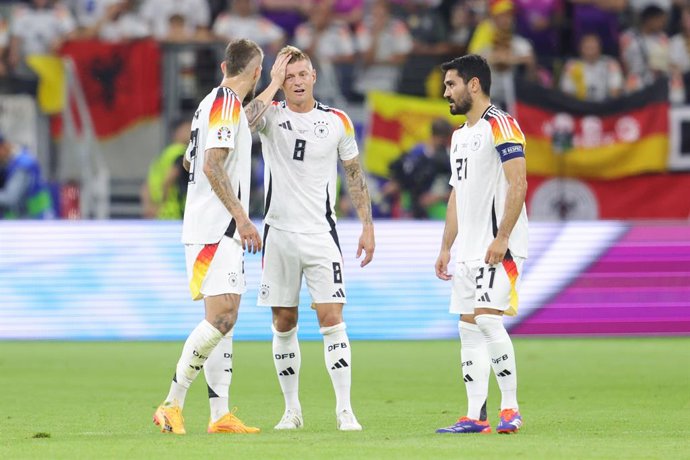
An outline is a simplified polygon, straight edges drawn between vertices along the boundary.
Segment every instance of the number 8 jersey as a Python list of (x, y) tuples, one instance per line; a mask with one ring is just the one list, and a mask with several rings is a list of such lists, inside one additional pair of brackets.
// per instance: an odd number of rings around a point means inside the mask
[(317, 233), (331, 231), (335, 226), (335, 209), (338, 159), (349, 160), (358, 157), (358, 149), (351, 120), (345, 113), (316, 102), (312, 110), (305, 113), (294, 112), (288, 108), (286, 102), (273, 102), (266, 112), (259, 129), (265, 166), (264, 177), (265, 203), (265, 223), (280, 230), (302, 233)]
[(241, 102), (232, 90), (226, 87), (216, 87), (201, 102), (192, 121), (191, 139), (184, 157), (190, 162), (189, 181), (184, 216), (182, 242), (186, 244), (209, 244), (218, 243), (224, 235), (239, 239), (235, 221), (229, 211), (212, 189), (209, 181), (203, 170), (207, 150), (213, 148), (226, 148), (230, 151), (223, 167), (234, 190), (246, 213), (248, 209), (251, 174), (251, 132)]
[[(456, 245), (457, 262), (483, 259), (490, 244), (495, 237), (504, 212), (508, 183), (502, 166), (503, 162), (519, 157), (525, 157), (525, 138), (517, 122), (513, 117), (491, 105), (476, 124), (470, 127), (465, 123), (453, 133), (450, 152), (451, 172), (450, 185), (454, 187), (455, 192), (458, 226)], [(524, 203), (521, 212), (509, 238), (509, 250), (512, 255), (526, 258), (528, 245), (528, 221)]]

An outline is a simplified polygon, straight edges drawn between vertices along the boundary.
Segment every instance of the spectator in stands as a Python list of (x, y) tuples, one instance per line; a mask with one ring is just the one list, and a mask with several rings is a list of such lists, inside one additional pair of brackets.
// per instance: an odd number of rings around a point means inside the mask
[(333, 21), (332, 1), (322, 1), (314, 5), (310, 12), (308, 21), (299, 25), (295, 31), (294, 45), (303, 50), (310, 56), (317, 71), (317, 78), (314, 91), (318, 99), (327, 104), (342, 105), (343, 93), (340, 88), (345, 88), (345, 93), (349, 94), (350, 83), (353, 72), (353, 66), (355, 54), (354, 42), (350, 29), (346, 23)]
[(155, 218), (162, 219), (181, 219), (183, 215), (187, 176), (180, 166), (190, 138), (191, 122), (191, 117), (185, 117), (173, 124), (174, 128), (172, 141), (151, 164), (149, 168), (147, 180), (142, 186), (140, 193), (143, 217), (151, 219)]
[(602, 55), (601, 45), (599, 36), (595, 34), (587, 34), (581, 37), (579, 58), (572, 58), (567, 60), (561, 77), (560, 86), (561, 90), (579, 99), (598, 102), (619, 96), (623, 89), (623, 76), (621, 67), (617, 60), (611, 57)]
[(659, 76), (670, 76), (669, 39), (665, 32), (667, 15), (663, 9), (655, 5), (651, 5), (644, 8), (639, 16), (638, 25), (628, 30), (621, 35), (620, 40), (621, 55), (626, 74), (626, 90), (631, 91), (638, 90), (653, 83)]
[(667, 34), (670, 36), (672, 36), (682, 32), (682, 20), (683, 10), (688, 3), (688, 0), (668, 0), (670, 4), (668, 11)]
[[(670, 62), (672, 77), (671, 83), (672, 101), (676, 103), (690, 102), (690, 95), (688, 89), (690, 86), (690, 4), (686, 4), (682, 9), (681, 14), (681, 32), (675, 35), (671, 39), (669, 48), (670, 56)], [(678, 95), (674, 94), (676, 91)]]
[(286, 35), (283, 29), (265, 17), (259, 14), (258, 0), (228, 0), (228, 8), (218, 16), (213, 26), (213, 35), (226, 42), (234, 39), (243, 38), (251, 39), (261, 46), (265, 54), (262, 72), (262, 82), (270, 82), (270, 71), (278, 51), (282, 48), (286, 40)]
[(450, 29), (448, 34), (449, 50), (448, 55), (454, 57), (462, 55), (466, 53), (468, 48), (469, 43), (477, 25), (477, 15), (468, 2), (460, 1), (453, 5), (450, 14)]
[(356, 26), (364, 19), (364, 8), (365, 0), (333, 0), (333, 4), (332, 8), (334, 16), (334, 20), (342, 22), (348, 25), (351, 30), (355, 30)]
[(210, 24), (213, 24), (219, 15), (221, 13), (227, 10), (227, 5), (229, 0), (206, 0), (209, 6), (210, 18), (211, 19)]
[[(179, 88), (183, 107), (191, 109), (197, 97), (197, 93), (199, 85), (197, 73), (197, 63), (200, 62), (196, 50), (192, 48), (181, 46), (170, 50), (175, 53), (179, 69)], [(182, 14), (174, 13), (168, 19), (168, 24), (164, 35), (156, 37), (159, 41), (169, 44), (174, 44), (183, 45), (204, 40), (205, 34), (204, 32), (197, 33), (194, 28), (189, 27), (189, 23)]]
[(72, 0), (69, 4), (81, 33), (86, 29), (91, 28), (101, 19), (106, 15), (109, 6), (119, 2), (119, 0)]
[[(271, 56), (275, 56), (285, 43), (285, 35), (282, 29), (272, 22), (259, 14), (257, 0), (228, 0), (228, 9), (218, 16), (213, 26), (213, 34), (225, 41), (241, 38), (249, 39), (261, 46), (265, 53)], [(265, 62), (264, 66), (270, 69), (271, 65)]]
[(64, 41), (72, 37), (76, 29), (76, 23), (68, 8), (60, 3), (49, 0), (34, 0), (30, 5), (20, 5), (15, 8), (11, 20), (9, 54), (8, 58), (10, 69), (20, 76), (28, 76), (32, 75), (24, 59), (31, 55), (43, 55), (56, 53)]
[(102, 16), (90, 26), (83, 29), (81, 35), (88, 38), (93, 37), (97, 37), (102, 40), (110, 42), (115, 42), (145, 38), (151, 35), (151, 31), (147, 22), (138, 13), (136, 6), (136, 0), (117, 0), (108, 6), (103, 16)]
[(668, 14), (671, 10), (672, 6), (677, 0), (628, 0), (627, 5), (629, 10), (636, 15), (638, 15), (648, 6), (653, 5), (657, 6), (662, 9)]
[[(489, 16), (489, 2), (486, 0), (464, 0), (470, 7), (473, 12), (477, 18), (477, 23), (485, 19)], [(459, 1), (464, 1), (462, 0), (456, 0)]]
[(189, 37), (196, 41), (204, 41), (210, 39), (210, 12), (207, 0), (144, 0), (140, 9), (140, 14), (149, 24), (155, 38), (159, 40), (172, 41), (179, 41), (179, 37)]
[(8, 73), (8, 68), (6, 58), (9, 42), (9, 30), (8, 25), (4, 18), (0, 15), (0, 77), (5, 77)]
[(599, 35), (602, 46), (603, 53), (612, 56), (619, 56), (618, 42), (620, 30), (619, 17), (624, 11), (627, 5), (628, 0), (569, 0), (572, 5), (571, 18), (572, 16), (572, 50), (576, 51), (582, 36), (588, 33), (595, 33)]
[(561, 55), (560, 39), (562, 19), (562, 14), (564, 7), (564, 0), (514, 0), (516, 12), (516, 33), (529, 41), (533, 45), (535, 54), (543, 65), (547, 67), (552, 67), (554, 59)]
[(197, 35), (193, 28), (190, 28), (188, 23), (182, 14), (175, 13), (168, 17), (168, 23), (164, 35), (156, 36), (155, 38), (164, 43), (172, 43), (183, 44), (197, 41)]
[(281, 27), (289, 41), (293, 37), (296, 27), (304, 21), (313, 3), (316, 3), (320, 0), (259, 0), (261, 14), (274, 23)]
[(515, 14), (513, 0), (491, 0), (489, 7), (490, 16), (488, 25), (479, 25), (469, 45), (469, 51), (484, 56), (487, 60), (492, 70), (491, 98), (493, 103), (506, 108), (510, 111), (515, 99), (514, 90), (514, 78), (519, 72), (522, 77), (533, 78), (536, 74), (536, 62), (532, 47), (529, 41), (513, 32)]
[(393, 200), (400, 199), (401, 216), (423, 219), (444, 219), (446, 206), (451, 191), (448, 179), (450, 174), (449, 153), (450, 144), (453, 128), (446, 119), (438, 118), (433, 121), (431, 127), (431, 136), (428, 141), (417, 145), (390, 165), (391, 180), (384, 186), (383, 191), (388, 198)]
[(406, 61), (401, 73), (401, 80), (398, 87), (398, 92), (422, 96), (426, 94), (426, 85), (432, 72), (437, 73), (433, 76), (435, 88), (440, 88), (442, 78), (437, 68), (447, 58), (449, 50), (447, 23), (436, 8), (432, 8), (434, 0), (410, 0), (405, 3), (402, 11), (404, 19), (413, 41), (413, 47)]
[[(209, 41), (212, 37), (210, 31), (210, 10), (207, 0), (143, 0), (140, 9), (140, 13), (150, 26), (153, 37), (160, 41), (171, 44), (183, 45), (192, 42), (201, 43)], [(199, 85), (198, 64), (206, 62), (197, 55), (198, 50), (190, 47), (177, 46), (169, 48), (170, 52), (175, 52), (179, 68), (179, 84), (183, 108), (192, 108), (196, 103)]]
[(404, 4), (405, 20), (408, 29), (413, 39), (413, 47), (411, 54), (418, 56), (445, 56), (448, 51), (447, 37), (448, 38), (446, 23), (435, 8), (430, 8), (428, 4), (429, 0), (410, 0)]
[(0, 189), (0, 219), (46, 219), (54, 217), (54, 211), (49, 190), (43, 179), (39, 162), (26, 148), (13, 145), (0, 133), (0, 174), (4, 179), (4, 183)]
[(375, 0), (370, 14), (357, 29), (356, 34), (357, 49), (361, 54), (361, 67), (355, 82), (355, 91), (361, 95), (374, 90), (393, 92), (397, 90), (401, 67), (413, 47), (412, 38), (405, 24), (401, 21), (392, 17), (390, 13), (390, 6), (387, 0)]

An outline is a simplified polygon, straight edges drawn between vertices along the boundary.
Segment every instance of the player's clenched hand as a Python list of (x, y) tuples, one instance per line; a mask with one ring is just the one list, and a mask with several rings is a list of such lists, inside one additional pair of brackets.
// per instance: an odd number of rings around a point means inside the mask
[(373, 225), (365, 225), (360, 236), (358, 245), (358, 249), (356, 255), (356, 257), (358, 260), (364, 250), (365, 256), (363, 260), (361, 261), (360, 266), (363, 267), (370, 263), (373, 258), (375, 247), (375, 241)]
[(508, 238), (498, 236), (494, 239), (489, 246), (486, 253), (485, 258), (485, 263), (492, 265), (502, 262), (508, 249)]
[(442, 250), (439, 255), (435, 264), (436, 276), (440, 279), (446, 281), (452, 279), (452, 275), (448, 274), (448, 266), (450, 259), (450, 252), (448, 251)]
[(252, 253), (256, 253), (256, 252), (261, 250), (262, 246), (262, 241), (257, 229), (251, 221), (249, 220), (238, 226), (238, 232), (240, 236), (242, 244), (242, 248)]

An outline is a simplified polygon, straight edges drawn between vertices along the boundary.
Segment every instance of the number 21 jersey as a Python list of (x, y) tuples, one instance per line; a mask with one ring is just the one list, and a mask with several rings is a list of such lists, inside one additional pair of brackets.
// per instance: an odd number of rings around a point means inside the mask
[[(450, 185), (454, 187), (455, 193), (458, 227), (458, 232), (455, 245), (458, 262), (484, 259), (487, 249), (495, 237), (504, 213), (508, 184), (503, 168), (503, 163), (512, 159), (525, 156), (525, 137), (515, 119), (491, 105), (473, 126), (463, 125), (453, 133), (450, 152), (451, 172)], [(511, 233), (509, 240), (509, 248), (511, 255), (526, 258), (528, 245), (528, 222), (524, 202), (519, 217)]]

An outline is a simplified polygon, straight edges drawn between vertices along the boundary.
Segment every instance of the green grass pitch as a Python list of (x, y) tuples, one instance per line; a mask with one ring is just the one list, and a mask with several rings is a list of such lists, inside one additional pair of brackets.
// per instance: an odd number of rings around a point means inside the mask
[[(321, 342), (302, 343), (301, 397), (306, 428), (296, 432), (276, 432), (272, 428), (282, 414), (282, 398), (274, 372), (270, 342), (236, 342), (231, 401), (244, 421), (263, 428), (260, 435), (209, 435), (205, 431), (209, 411), (202, 376), (192, 386), (185, 409), (187, 436), (162, 435), (151, 422), (152, 411), (165, 395), (182, 343), (164, 342), (103, 343), (97, 342), (0, 342), (0, 459), (147, 459), (151, 458), (174, 459), (291, 459), (438, 459), (442, 458), (493, 459), (669, 459), (690, 458), (690, 338), (638, 339), (515, 339), (518, 356), (519, 400), (526, 425), (518, 435), (435, 435), (434, 429), (452, 423), (465, 409), (465, 391), (459, 376), (459, 341), (399, 342), (353, 342), (353, 404), (364, 432), (339, 433), (335, 428), (333, 393), (324, 364)], [(492, 426), (496, 426), (499, 395), (492, 376), (489, 404)]]

